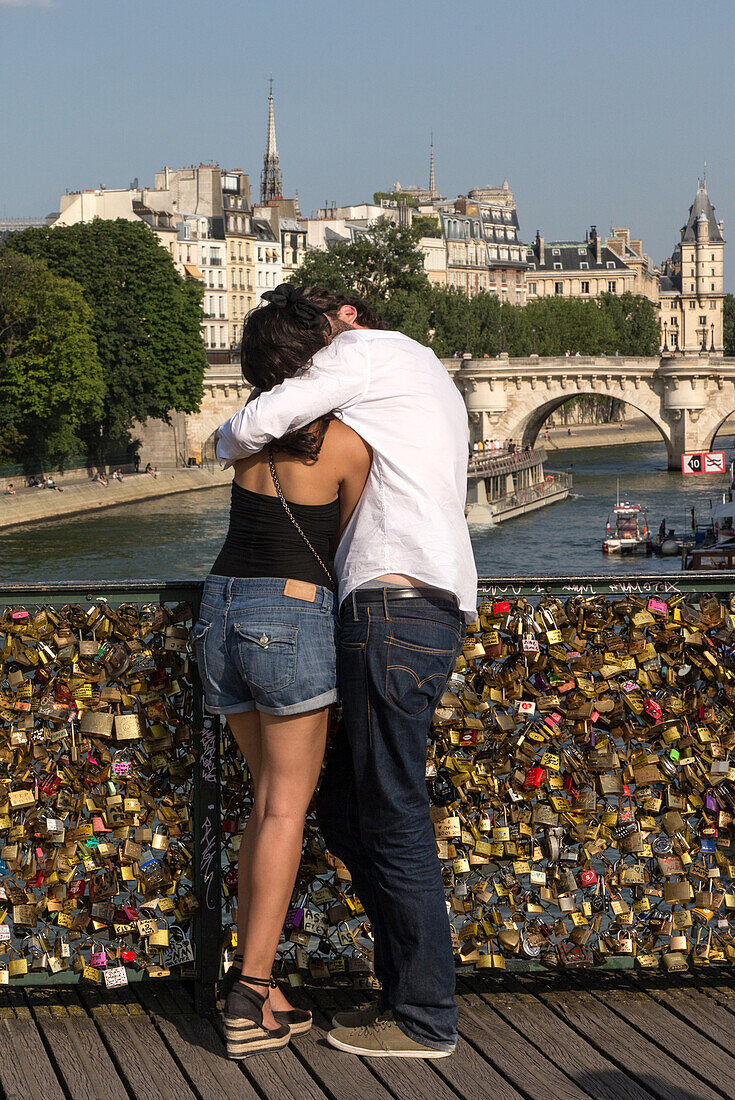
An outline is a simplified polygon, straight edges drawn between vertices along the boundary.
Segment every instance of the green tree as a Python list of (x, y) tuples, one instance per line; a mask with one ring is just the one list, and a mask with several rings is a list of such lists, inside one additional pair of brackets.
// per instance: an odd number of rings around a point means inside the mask
[(723, 334), (724, 354), (727, 356), (735, 356), (735, 297), (731, 294), (725, 294), (723, 302)]
[(93, 313), (93, 326), (107, 393), (101, 415), (87, 422), (84, 433), (89, 448), (99, 459), (128, 441), (132, 423), (151, 417), (168, 421), (170, 410), (194, 412), (200, 405), (206, 360), (201, 337), (202, 289), (197, 282), (180, 278), (169, 255), (147, 226), (119, 219), (55, 228), (29, 229), (10, 238), (5, 249), (43, 260), (56, 275), (77, 280)]
[(428, 293), (430, 284), (424, 270), (422, 253), (416, 247), (418, 236), (412, 228), (395, 226), (386, 219), (382, 219), (351, 242), (336, 242), (325, 251), (312, 250), (308, 252), (302, 265), (292, 277), (292, 282), (302, 285), (320, 285), (336, 292), (358, 294), (379, 308), (400, 291), (405, 295), (422, 295)]
[(441, 227), (437, 216), (429, 215), (415, 215), (412, 220), (411, 227), (418, 238), (425, 237), (438, 238), (442, 236)]
[(104, 383), (92, 326), (92, 313), (78, 284), (54, 274), (41, 262), (5, 249), (0, 255), (0, 434), (3, 456), (24, 462), (28, 466), (43, 467), (60, 466), (81, 447), (79, 431), (91, 420), (101, 415), (104, 401)]

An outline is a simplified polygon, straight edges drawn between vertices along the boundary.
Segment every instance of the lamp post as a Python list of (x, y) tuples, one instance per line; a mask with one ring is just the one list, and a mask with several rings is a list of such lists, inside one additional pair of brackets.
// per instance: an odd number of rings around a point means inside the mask
[(667, 324), (668, 323), (664, 322), (663, 326), (664, 338), (663, 345), (663, 349), (664, 354), (668, 354), (668, 339)]
[(710, 353), (713, 354), (715, 353), (714, 336), (714, 325), (712, 322), (711, 327), (711, 336)]

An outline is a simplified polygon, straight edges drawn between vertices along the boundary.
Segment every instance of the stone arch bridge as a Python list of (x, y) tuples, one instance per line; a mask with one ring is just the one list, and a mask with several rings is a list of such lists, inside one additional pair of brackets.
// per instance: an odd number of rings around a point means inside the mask
[(668, 356), (647, 358), (609, 357), (509, 358), (506, 354), (494, 359), (455, 359), (443, 361), (464, 396), (470, 417), (471, 442), (486, 438), (513, 438), (532, 447), (546, 418), (563, 403), (576, 396), (602, 394), (622, 400), (645, 415), (658, 429), (667, 447), (669, 468), (679, 469), (682, 452), (710, 450), (717, 431), (735, 408), (735, 359), (703, 355), (699, 357)]
[[(681, 452), (709, 450), (719, 428), (735, 408), (735, 360), (705, 355), (699, 358), (665, 356), (648, 358), (601, 357), (513, 358), (503, 355), (494, 359), (450, 359), (442, 361), (463, 394), (470, 416), (470, 440), (511, 437), (532, 446), (546, 417), (566, 401), (578, 395), (603, 394), (619, 398), (644, 414), (658, 429), (667, 446), (669, 466), (679, 469)], [(244, 404), (250, 388), (242, 380), (238, 363), (210, 366), (205, 375), (202, 405), (197, 414), (172, 414), (171, 424), (150, 420), (139, 427), (142, 460), (163, 466), (186, 462), (190, 456), (213, 459), (212, 440), (216, 427)]]

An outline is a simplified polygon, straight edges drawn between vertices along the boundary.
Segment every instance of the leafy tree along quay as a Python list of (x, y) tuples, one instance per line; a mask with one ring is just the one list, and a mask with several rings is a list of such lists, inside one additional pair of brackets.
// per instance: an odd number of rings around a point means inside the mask
[(647, 299), (627, 293), (621, 295), (605, 294), (594, 300), (551, 297), (534, 300), (523, 307), (503, 303), (494, 295), (484, 292), (471, 297), (455, 288), (431, 285), (423, 269), (423, 256), (417, 247), (418, 237), (426, 235), (428, 219), (416, 219), (411, 228), (398, 228), (387, 222), (380, 222), (353, 241), (334, 244), (325, 252), (309, 252), (303, 265), (292, 277), (292, 282), (303, 285), (324, 285), (335, 291), (358, 293), (379, 309), (390, 325), (433, 347), (439, 357), (449, 357), (468, 348), (474, 356), (496, 356), (503, 343), (510, 356), (528, 356), (535, 346), (539, 355), (557, 356), (569, 351), (585, 354), (657, 355), (659, 340), (657, 311)]
[(128, 443), (132, 423), (149, 417), (168, 420), (170, 410), (193, 412), (200, 406), (206, 359), (201, 337), (202, 289), (197, 282), (180, 278), (168, 254), (147, 226), (119, 219), (55, 228), (35, 228), (13, 235), (6, 244), (4, 254), (22, 254), (45, 263), (56, 276), (77, 281), (92, 315), (92, 325), (105, 386), (104, 402), (100, 413), (86, 420), (81, 434), (90, 452), (103, 461), (106, 453)]
[(103, 415), (104, 383), (92, 326), (92, 311), (85, 302), (79, 284), (51, 273), (42, 262), (5, 249), (0, 255), (0, 458), (25, 460), (36, 467), (62, 465), (69, 455), (81, 449), (80, 433), (88, 423)]

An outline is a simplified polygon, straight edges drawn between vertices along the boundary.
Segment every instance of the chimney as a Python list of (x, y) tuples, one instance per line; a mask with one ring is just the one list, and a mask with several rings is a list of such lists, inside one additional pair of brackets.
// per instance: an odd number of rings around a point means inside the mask
[(597, 229), (596, 225), (592, 225), (590, 229), (590, 244), (595, 244), (596, 264), (601, 265), (602, 261), (602, 248), (603, 246), (601, 238), (597, 235)]
[(544, 238), (540, 236), (540, 230), (537, 230), (536, 238), (535, 242), (538, 255), (538, 261), (540, 265), (545, 265), (545, 242)]

